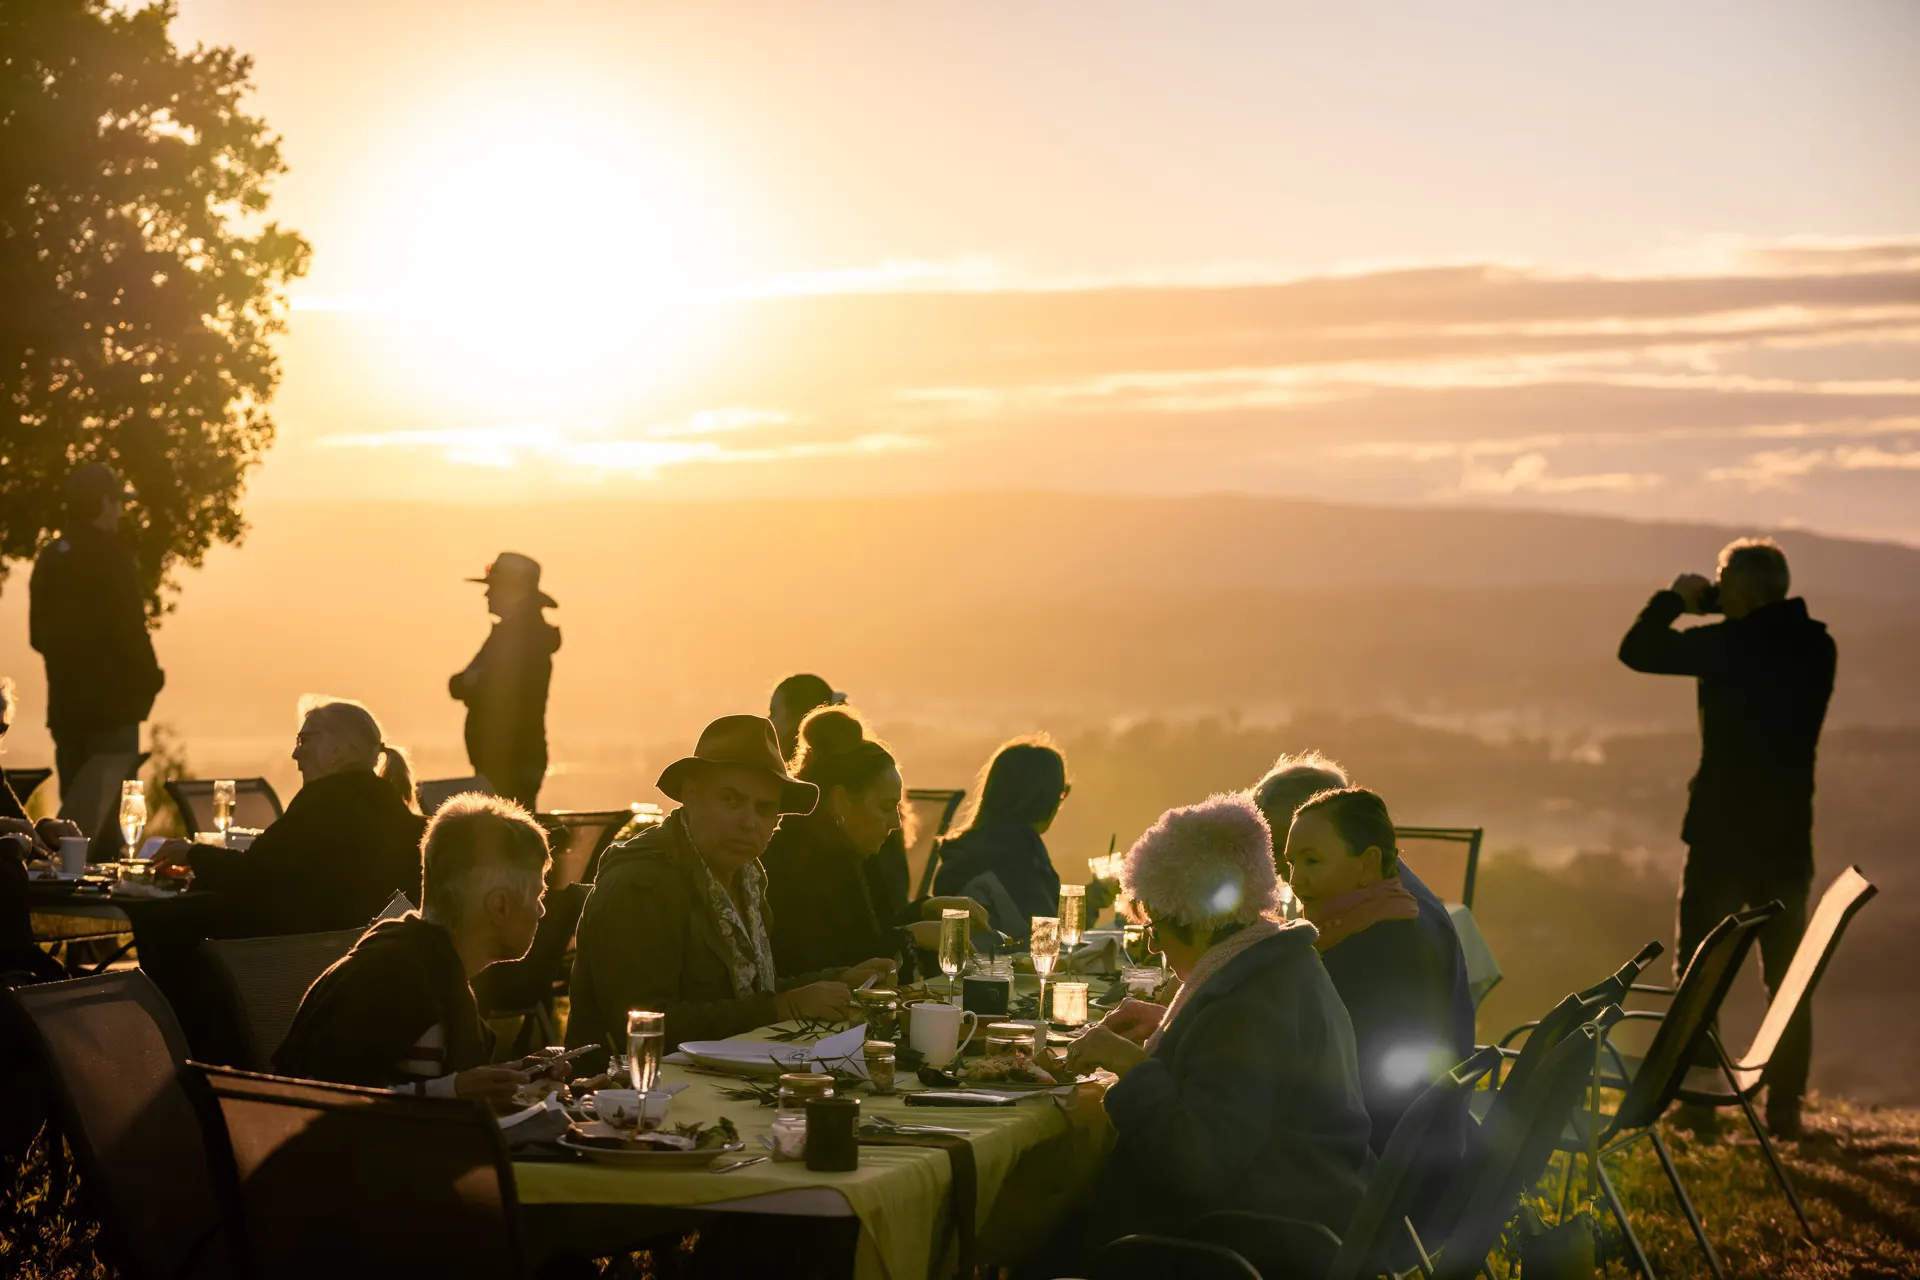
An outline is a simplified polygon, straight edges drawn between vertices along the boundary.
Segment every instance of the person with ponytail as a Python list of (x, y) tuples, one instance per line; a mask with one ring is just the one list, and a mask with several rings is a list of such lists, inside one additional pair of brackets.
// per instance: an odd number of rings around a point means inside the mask
[(358, 701), (310, 696), (301, 700), (301, 721), (293, 753), (304, 783), (283, 814), (243, 851), (171, 840), (156, 854), (155, 864), (191, 867), (197, 888), (222, 895), (218, 934), (232, 936), (316, 932), (365, 926), (399, 891), (417, 903), (421, 884), (420, 844), (427, 823), (418, 808), (410, 763), (404, 751), (389, 743), (374, 716)]
[(937, 950), (943, 908), (970, 908), (984, 925), (985, 912), (964, 898), (931, 898), (918, 905), (917, 919), (899, 925), (887, 903), (876, 901), (866, 867), (899, 828), (904, 782), (888, 747), (871, 736), (856, 711), (840, 706), (823, 706), (811, 712), (801, 724), (794, 764), (795, 777), (819, 787), (820, 799), (812, 814), (784, 816), (764, 855), (774, 957), (780, 972), (802, 972), (854, 965), (872, 956), (896, 956), (906, 965), (917, 950)]

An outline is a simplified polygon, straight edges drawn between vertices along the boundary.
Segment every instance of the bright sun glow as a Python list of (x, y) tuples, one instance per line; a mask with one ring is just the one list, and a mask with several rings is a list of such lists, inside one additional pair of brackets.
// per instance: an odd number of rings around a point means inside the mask
[(354, 292), (375, 302), (381, 358), (394, 391), (411, 400), (489, 415), (596, 418), (635, 404), (669, 372), (696, 357), (711, 332), (710, 311), (694, 297), (722, 279), (737, 231), (711, 160), (652, 124), (631, 102), (558, 91), (509, 101), (445, 104), (403, 126), (365, 194), (353, 199), (361, 214), (356, 259), (367, 273)]

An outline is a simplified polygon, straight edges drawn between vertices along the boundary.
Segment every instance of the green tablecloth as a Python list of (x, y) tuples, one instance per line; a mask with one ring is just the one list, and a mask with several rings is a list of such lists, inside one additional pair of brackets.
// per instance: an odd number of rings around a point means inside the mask
[[(588, 1163), (516, 1163), (517, 1193), (522, 1204), (621, 1204), (690, 1208), (802, 1189), (828, 1189), (840, 1193), (862, 1225), (854, 1274), (866, 1280), (912, 1280), (948, 1274), (952, 1268), (951, 1173), (949, 1156), (937, 1149), (863, 1146), (857, 1171), (819, 1174), (797, 1164), (766, 1162), (722, 1176), (709, 1171), (645, 1172)], [(1031, 1246), (1097, 1166), (1107, 1136), (1096, 1089), (1088, 1085), (1069, 1098), (1044, 1093), (1009, 1108), (908, 1108), (901, 1099), (860, 1094), (863, 1114), (883, 1114), (895, 1120), (966, 1127), (976, 1157), (982, 1259)], [(672, 1120), (710, 1123), (723, 1114), (734, 1120), (751, 1154), (763, 1154), (758, 1135), (769, 1133), (773, 1109), (721, 1096), (735, 1081), (667, 1064), (662, 1070), (666, 1084), (689, 1084), (673, 1101)]]

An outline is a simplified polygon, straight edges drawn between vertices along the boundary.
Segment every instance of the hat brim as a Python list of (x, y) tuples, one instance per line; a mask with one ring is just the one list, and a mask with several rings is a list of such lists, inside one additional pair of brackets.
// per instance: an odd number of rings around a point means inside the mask
[[(559, 606), (555, 599), (543, 591), (536, 589), (534, 594), (543, 608), (558, 608)], [(492, 585), (492, 579), (485, 577), (464, 578), (464, 582), (482, 585)]]
[[(758, 770), (781, 783), (780, 815), (809, 815), (818, 803), (819, 790), (814, 784), (782, 776), (769, 769)], [(702, 767), (740, 762), (710, 760), (691, 756), (674, 761), (664, 770), (655, 784), (660, 791), (675, 802), (682, 802), (684, 787), (695, 771)], [(752, 768), (757, 766), (742, 764), (741, 767)]]

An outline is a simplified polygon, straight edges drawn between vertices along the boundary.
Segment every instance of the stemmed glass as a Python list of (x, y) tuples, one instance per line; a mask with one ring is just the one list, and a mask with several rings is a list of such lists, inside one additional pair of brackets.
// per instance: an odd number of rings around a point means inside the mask
[(1040, 983), (1036, 1008), (1042, 1021), (1046, 1019), (1046, 982), (1060, 956), (1060, 920), (1056, 917), (1031, 917), (1030, 954)]
[(1073, 949), (1079, 945), (1084, 931), (1086, 903), (1086, 886), (1064, 884), (1060, 887), (1058, 911), (1060, 941), (1065, 959), (1065, 969), (1071, 970)]
[(136, 779), (123, 781), (118, 817), (120, 829), (129, 857), (137, 854), (141, 836), (148, 819), (147, 805), (142, 782)]
[(939, 967), (954, 989), (958, 990), (957, 978), (963, 966), (971, 917), (971, 912), (966, 909), (942, 909), (941, 930), (939, 939), (938, 958)]
[(226, 837), (232, 823), (236, 799), (236, 784), (234, 780), (214, 780), (212, 796), (214, 825), (222, 838), (221, 844), (226, 844)]

